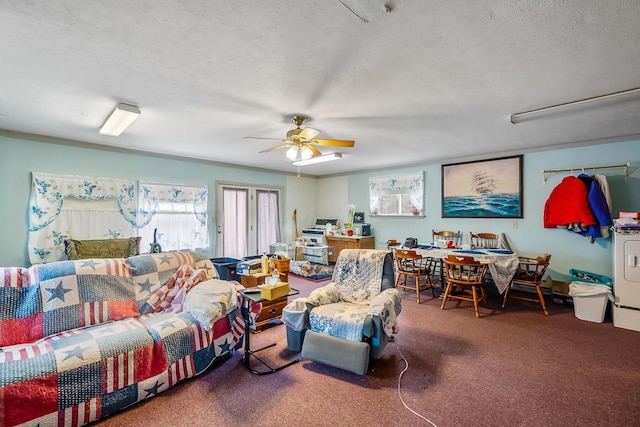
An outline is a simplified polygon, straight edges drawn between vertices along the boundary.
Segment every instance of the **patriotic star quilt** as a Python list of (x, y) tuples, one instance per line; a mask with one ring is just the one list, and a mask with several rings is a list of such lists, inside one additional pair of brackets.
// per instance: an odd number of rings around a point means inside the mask
[(0, 268), (0, 426), (80, 426), (103, 417), (139, 401), (152, 397), (181, 381), (203, 372), (218, 358), (239, 347), (245, 331), (239, 307), (234, 298), (225, 297), (226, 313), (221, 313), (208, 330), (187, 310), (150, 311), (147, 302), (156, 291), (162, 288), (180, 267), (186, 264), (195, 270), (205, 270), (208, 279), (218, 278), (214, 266), (205, 255), (195, 252), (173, 252), (120, 259), (98, 259), (56, 262), (25, 268)]

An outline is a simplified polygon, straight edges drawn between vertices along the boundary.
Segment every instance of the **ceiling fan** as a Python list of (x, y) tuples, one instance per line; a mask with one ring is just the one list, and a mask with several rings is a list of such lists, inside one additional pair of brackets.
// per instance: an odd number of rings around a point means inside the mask
[(324, 146), (353, 147), (356, 141), (350, 140), (320, 139), (314, 139), (321, 131), (309, 127), (301, 128), (301, 125), (306, 121), (311, 119), (307, 116), (301, 115), (294, 115), (290, 118), (297, 127), (288, 131), (286, 139), (261, 137), (246, 137), (244, 138), (275, 140), (282, 141), (282, 144), (260, 151), (262, 153), (274, 151), (279, 149), (288, 148), (286, 156), (289, 160), (296, 161), (307, 160), (314, 157), (323, 155), (315, 146)]

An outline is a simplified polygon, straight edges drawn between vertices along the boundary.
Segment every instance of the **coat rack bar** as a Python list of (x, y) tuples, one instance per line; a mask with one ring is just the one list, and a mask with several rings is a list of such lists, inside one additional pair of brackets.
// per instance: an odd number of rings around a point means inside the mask
[(630, 166), (630, 162), (628, 162), (624, 164), (614, 165), (595, 166), (587, 167), (581, 167), (565, 169), (561, 169), (543, 170), (543, 184), (546, 184), (547, 174), (556, 173), (561, 173), (568, 172), (572, 173), (575, 171), (579, 171), (583, 172), (586, 170), (612, 169), (619, 168), (625, 168), (625, 174), (624, 172), (625, 180), (628, 176), (628, 171)]

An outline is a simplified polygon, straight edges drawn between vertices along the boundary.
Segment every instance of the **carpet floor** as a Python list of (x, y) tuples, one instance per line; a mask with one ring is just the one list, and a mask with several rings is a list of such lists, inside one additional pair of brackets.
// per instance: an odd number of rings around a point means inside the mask
[[(299, 354), (287, 350), (285, 325), (276, 324), (250, 337), (253, 349), (272, 343), (277, 345), (259, 352), (260, 356), (274, 366), (299, 358), (300, 362), (271, 375), (255, 376), (243, 367), (241, 349), (229, 359), (196, 378), (184, 382), (150, 399), (95, 423), (100, 426), (160, 426), (193, 425), (228, 426), (249, 425), (272, 426), (399, 426), (430, 425), (405, 406), (441, 426), (640, 426), (640, 333), (614, 327), (608, 314), (604, 323), (594, 323), (576, 319), (572, 308), (550, 303), (551, 316), (545, 316), (537, 304), (514, 300), (501, 310), (499, 296), (490, 294), (488, 307), (481, 307), (481, 318), (475, 318), (472, 303), (449, 302), (444, 310), (440, 309), (441, 301), (428, 290), (422, 293), (422, 304), (416, 304), (415, 292), (402, 291), (402, 312), (399, 317), (400, 332), (366, 376), (357, 375), (301, 358)], [(328, 282), (316, 283), (292, 276), (289, 284), (306, 296), (313, 289)]]

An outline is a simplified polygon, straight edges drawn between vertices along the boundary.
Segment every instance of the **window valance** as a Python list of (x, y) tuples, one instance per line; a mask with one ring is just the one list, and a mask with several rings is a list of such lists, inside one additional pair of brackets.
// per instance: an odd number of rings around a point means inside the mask
[(29, 216), (30, 224), (29, 231), (37, 231), (53, 222), (60, 213), (66, 199), (73, 199), (90, 201), (116, 200), (121, 216), (131, 224), (135, 226), (136, 218), (135, 182), (121, 179), (88, 177), (84, 176), (63, 175), (32, 172), (32, 187)]
[(162, 202), (175, 203), (183, 203), (187, 204), (201, 225), (206, 225), (207, 219), (208, 191), (206, 187), (199, 187), (179, 185), (173, 185), (144, 182), (140, 181), (139, 186), (138, 228), (141, 228), (148, 224), (153, 216), (157, 213)]

